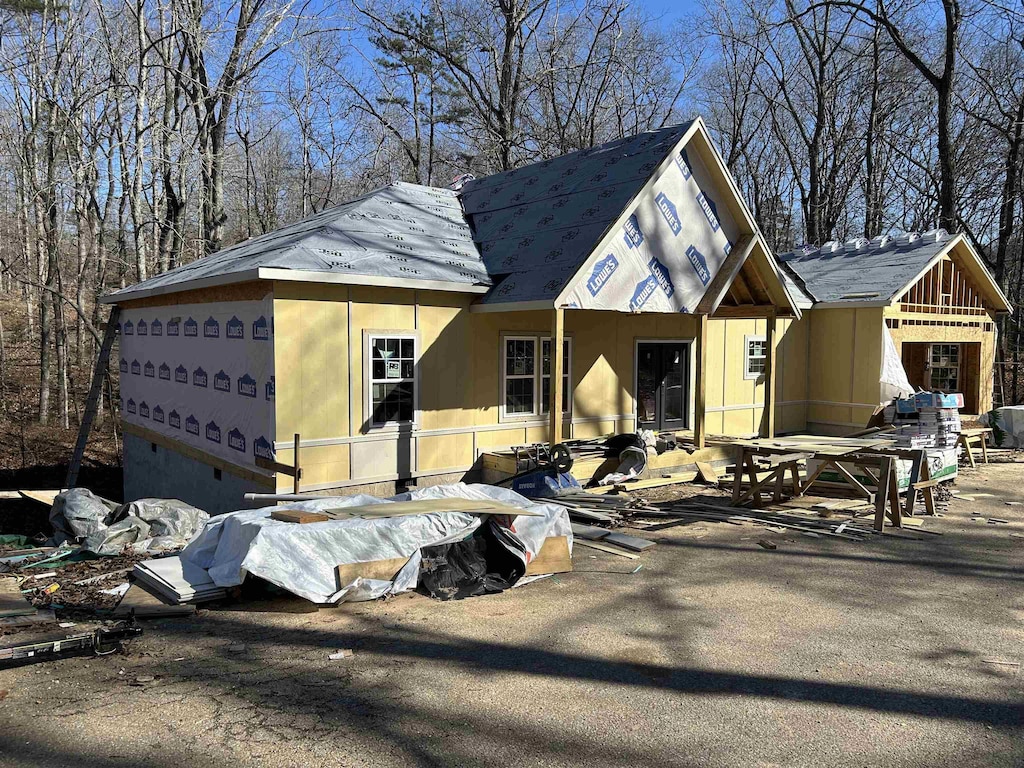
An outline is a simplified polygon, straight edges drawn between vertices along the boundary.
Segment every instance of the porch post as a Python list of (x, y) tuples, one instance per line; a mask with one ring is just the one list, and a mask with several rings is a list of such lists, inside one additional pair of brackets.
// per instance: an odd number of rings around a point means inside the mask
[(766, 353), (765, 376), (764, 405), (764, 415), (762, 421), (762, 436), (768, 438), (774, 437), (775, 431), (775, 416), (777, 397), (777, 390), (774, 377), (776, 358), (776, 312), (774, 306), (766, 318)]
[(707, 367), (707, 326), (708, 318), (707, 314), (696, 315), (698, 323), (696, 335), (695, 366), (695, 406), (694, 439), (695, 448), (699, 450), (704, 448), (706, 444), (706, 429), (705, 422), (706, 400), (706, 392), (705, 383)]
[(564, 309), (556, 307), (553, 313), (553, 322), (551, 335), (550, 392), (549, 410), (550, 426), (549, 430), (550, 446), (562, 442), (562, 414), (564, 356), (563, 352), (564, 342)]

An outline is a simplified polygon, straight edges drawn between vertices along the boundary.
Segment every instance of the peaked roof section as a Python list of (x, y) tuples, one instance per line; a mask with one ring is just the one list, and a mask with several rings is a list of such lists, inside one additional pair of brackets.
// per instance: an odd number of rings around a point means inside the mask
[(789, 281), (799, 288), (809, 304), (888, 304), (919, 278), (938, 259), (955, 248), (969, 256), (971, 273), (986, 290), (994, 306), (1001, 311), (1008, 311), (1009, 304), (974, 250), (961, 235), (950, 236), (943, 228), (927, 232), (880, 236), (873, 239), (857, 238), (846, 243), (831, 241), (817, 248), (807, 247), (779, 255), (778, 259), (788, 273)]
[(128, 287), (104, 298), (111, 303), (157, 293), (167, 293), (201, 286), (259, 278), (299, 279), (311, 272), (319, 276), (346, 276), (338, 282), (405, 285), (483, 293), (492, 284), (475, 246), (455, 192), (405, 183), (394, 183), (270, 233), (250, 239), (199, 260)]
[(595, 249), (603, 234), (610, 228), (658, 166), (686, 134), (691, 122), (621, 139), (466, 183), (461, 194), (463, 207), (489, 274), (495, 279), (495, 287), (481, 303), (552, 302)]

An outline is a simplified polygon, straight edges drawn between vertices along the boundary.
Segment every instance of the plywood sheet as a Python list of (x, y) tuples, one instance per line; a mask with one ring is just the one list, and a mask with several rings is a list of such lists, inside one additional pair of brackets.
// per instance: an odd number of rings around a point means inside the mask
[(566, 536), (547, 537), (540, 550), (528, 565), (525, 574), (527, 576), (552, 573), (570, 572), (572, 568), (572, 562), (568, 544), (568, 540)]
[(342, 507), (319, 511), (335, 519), (355, 517), (368, 519), (433, 513), (456, 512), (464, 512), (470, 514), (490, 514), (516, 516), (543, 516), (543, 513), (526, 510), (499, 502), (458, 498), (433, 499)]
[(393, 580), (396, 575), (405, 565), (410, 558), (404, 557), (339, 565), (336, 570), (338, 588), (342, 589), (350, 585), (358, 578), (389, 581)]

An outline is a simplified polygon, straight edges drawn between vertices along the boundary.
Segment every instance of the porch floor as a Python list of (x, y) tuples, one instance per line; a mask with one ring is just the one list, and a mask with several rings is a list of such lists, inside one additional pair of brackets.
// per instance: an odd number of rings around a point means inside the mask
[[(749, 438), (719, 435), (709, 435), (706, 440), (706, 447), (699, 450), (695, 448), (692, 431), (676, 431), (677, 448), (649, 457), (644, 477), (656, 477), (670, 470), (695, 469), (696, 462), (706, 462), (713, 465), (723, 466), (732, 462), (735, 456), (735, 442)], [(599, 438), (585, 443), (590, 444), (575, 457), (571, 473), (581, 484), (586, 484), (601, 469), (600, 475), (613, 471), (618, 464), (617, 457), (607, 458), (599, 448)], [(525, 469), (525, 450), (518, 459), (514, 449), (485, 452), (481, 454), (483, 467), (494, 480), (505, 478)]]

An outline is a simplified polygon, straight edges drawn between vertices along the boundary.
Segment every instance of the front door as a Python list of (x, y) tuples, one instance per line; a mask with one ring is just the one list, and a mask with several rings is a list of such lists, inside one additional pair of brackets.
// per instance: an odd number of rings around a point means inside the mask
[(659, 431), (681, 430), (689, 427), (689, 344), (677, 342), (642, 342), (637, 345), (637, 406), (639, 427)]

